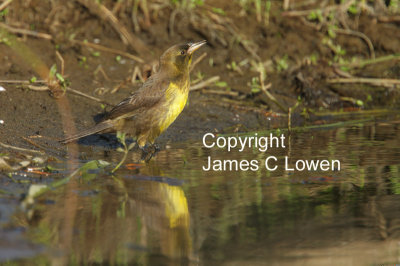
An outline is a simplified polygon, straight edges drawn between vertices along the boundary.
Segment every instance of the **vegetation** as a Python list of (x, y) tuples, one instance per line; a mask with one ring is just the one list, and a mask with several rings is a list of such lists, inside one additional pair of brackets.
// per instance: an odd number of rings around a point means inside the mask
[[(24, 232), (33, 242), (61, 249), (66, 258), (39, 256), (25, 264), (49, 264), (55, 261), (66, 264), (122, 264), (156, 265), (159, 259), (171, 259), (171, 265), (183, 258), (196, 265), (201, 260), (194, 256), (203, 253), (215, 263), (203, 261), (199, 264), (232, 264), (232, 250), (245, 254), (242, 244), (251, 249), (285, 243), (288, 248), (275, 253), (287, 255), (291, 261), (298, 255), (292, 247), (301, 245), (298, 236), (304, 237), (306, 245), (315, 240), (315, 232), (329, 232), (327, 239), (318, 239), (323, 247), (342, 246), (350, 240), (345, 237), (357, 235), (357, 241), (384, 239), (397, 240), (397, 205), (400, 186), (398, 156), (398, 111), (400, 100), (400, 38), (399, 16), (400, 0), (284, 1), (256, 0), (215, 1), (195, 0), (114, 0), (40, 1), (7, 0), (0, 3), (0, 95), (0, 169), (2, 221), (8, 221), (3, 234)], [(170, 143), (154, 158), (144, 164), (125, 135), (118, 132), (116, 142), (95, 139), (95, 145), (80, 145), (80, 153), (75, 144), (61, 146), (57, 139), (69, 130), (74, 118), (82, 127), (98, 111), (105, 111), (138, 87), (157, 67), (157, 58), (164, 49), (174, 43), (206, 39), (209, 45), (205, 52), (193, 58), (191, 77), (193, 96), (186, 111), (189, 117), (169, 135), (185, 136), (191, 129), (207, 128), (221, 135), (253, 134), (251, 125), (257, 124), (259, 136), (271, 130), (288, 135), (288, 149), (267, 151), (281, 159), (285, 155), (293, 159), (326, 157), (343, 161), (343, 171), (295, 173), (262, 170), (254, 172), (201, 172), (201, 165), (210, 154), (216, 159), (265, 161), (265, 154), (252, 150), (239, 154), (215, 150), (207, 151), (194, 140), (189, 145)], [(342, 234), (333, 235), (330, 228), (341, 228)], [(49, 135), (46, 127), (54, 127)], [(10, 213), (9, 208), (22, 211)]]

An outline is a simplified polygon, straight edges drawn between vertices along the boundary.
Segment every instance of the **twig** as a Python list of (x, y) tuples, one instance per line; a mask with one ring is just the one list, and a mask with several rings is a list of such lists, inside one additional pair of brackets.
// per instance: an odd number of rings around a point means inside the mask
[(206, 80), (192, 86), (191, 85), (190, 91), (198, 90), (203, 88), (218, 81), (221, 78), (218, 76), (214, 76)]
[(334, 31), (340, 34), (343, 34), (356, 36), (362, 39), (367, 45), (369, 49), (370, 55), (372, 59), (375, 59), (375, 56), (374, 47), (371, 41), (368, 36), (361, 32), (352, 30), (350, 29), (335, 29)]
[(102, 66), (103, 65), (97, 65), (99, 66), (95, 69), (94, 74), (94, 75), (98, 75), (97, 74), (99, 71), (107, 81), (110, 81), (110, 79), (104, 70)]
[[(219, 26), (218, 28), (222, 31), (227, 31), (231, 33), (234, 37), (247, 52), (255, 58), (255, 59), (260, 60), (259, 56), (256, 52), (258, 48), (258, 46), (253, 42), (249, 39), (248, 39), (242, 34), (238, 33), (238, 31), (236, 28), (234, 23), (232, 23), (232, 20), (225, 17), (220, 16), (216, 14), (210, 10), (207, 10), (206, 15), (207, 13), (207, 19), (211, 19), (215, 22), (213, 26), (214, 27)], [(224, 40), (219, 40), (224, 44), (222, 45), (226, 46), (229, 44)], [(216, 38), (219, 35), (215, 35)]]
[(400, 16), (379, 16), (378, 19), (379, 22), (389, 23), (396, 22), (400, 22)]
[(14, 146), (8, 145), (4, 143), (0, 142), (0, 146), (3, 146), (4, 148), (13, 149), (18, 151), (34, 153), (44, 155), (42, 154), (46, 154), (44, 152), (35, 150), (27, 149)]
[(307, 16), (311, 13), (319, 12), (328, 13), (331, 11), (337, 10), (338, 9), (347, 10), (350, 5), (353, 4), (354, 0), (352, 0), (345, 2), (340, 5), (332, 5), (321, 8), (316, 9), (300, 10), (288, 11), (282, 12), (282, 16), (287, 17), (298, 17)]
[(311, 6), (309, 5), (315, 4), (315, 0), (305, 0), (300, 2), (298, 1), (293, 2), (290, 4), (290, 8), (294, 9), (293, 10), (301, 8), (307, 6)]
[(116, 12), (119, 12), (121, 8), (122, 1), (118, 1), (118, 3), (117, 1), (113, 7), (111, 12), (115, 15), (118, 13)]
[(353, 78), (338, 78), (328, 79), (327, 82), (330, 83), (364, 83), (376, 86), (391, 87), (389, 88), (395, 87), (400, 85), (400, 80), (396, 79), (389, 79), (369, 78), (360, 78), (357, 77)]
[(144, 55), (144, 57), (148, 59), (152, 58), (151, 51), (141, 39), (134, 35), (115, 17), (113, 13), (109, 10), (102, 4), (97, 1), (87, 0), (76, 0), (88, 9), (93, 13), (102, 19), (109, 22), (112, 27), (119, 33), (122, 40), (125, 44), (129, 44), (138, 54)]
[(133, 7), (132, 6), (131, 20), (133, 24), (135, 33), (139, 33), (140, 32), (140, 28), (138, 20), (138, 13), (139, 1), (141, 0), (134, 0)]
[(372, 109), (370, 110), (366, 110), (346, 111), (317, 111), (313, 112), (314, 115), (319, 116), (331, 116), (335, 117), (340, 116), (353, 116), (357, 115), (362, 116), (368, 115), (372, 117), (380, 116), (385, 115), (388, 113), (396, 113), (399, 111), (388, 109)]
[(169, 27), (168, 25), (169, 31), (169, 36), (173, 36), (174, 35), (174, 31), (175, 17), (181, 12), (180, 9), (174, 9), (171, 14), (170, 16), (169, 23)]
[[(36, 91), (43, 91), (50, 90), (48, 86), (46, 85), (41, 86), (33, 85), (32, 86), (31, 82), (22, 80), (0, 80), (0, 83), (22, 84), (27, 84), (29, 89)], [(77, 90), (67, 87), (66, 90), (76, 94), (80, 96), (82, 96), (95, 101), (98, 102), (109, 105), (109, 106), (113, 106), (112, 104), (108, 103), (108, 102), (95, 97), (89, 95)], [(42, 81), (37, 81), (33, 83), (46, 83), (46, 81), (40, 80)]]
[(239, 96), (239, 92), (233, 91), (219, 90), (215, 90), (207, 89), (209, 90), (205, 90), (204, 93), (212, 94), (223, 95), (231, 96), (235, 97)]
[(272, 94), (267, 90), (273, 85), (270, 83), (264, 86), (264, 78), (262, 72), (259, 72), (261, 89), (267, 97), (279, 107), (282, 111), (286, 112), (288, 111)]
[(292, 120), (291, 118), (294, 110), (300, 105), (300, 101), (297, 101), (296, 104), (288, 109), (288, 131), (290, 132), (292, 128)]
[(0, 6), (0, 11), (1, 11), (7, 7), (13, 0), (7, 0), (3, 2)]
[(61, 63), (61, 75), (64, 76), (64, 60), (62, 56), (59, 52), (59, 51), (56, 50), (56, 54)]
[(52, 36), (48, 34), (24, 29), (18, 29), (7, 25), (3, 23), (0, 23), (0, 27), (1, 27), (10, 32), (13, 33), (32, 36), (49, 40), (53, 39), (52, 38)]
[(353, 104), (357, 104), (357, 102), (358, 100), (352, 97), (345, 97), (344, 96), (340, 97), (341, 102), (342, 101), (351, 102)]
[(147, 1), (139, 1), (140, 8), (144, 15), (144, 24), (147, 29), (151, 27), (151, 23), (149, 11), (148, 4), (149, 1), (145, 0)]
[(121, 55), (136, 61), (140, 63), (144, 63), (144, 60), (141, 58), (136, 56), (129, 53), (124, 52), (116, 49), (110, 48), (100, 45), (92, 43), (80, 41), (78, 40), (72, 40), (73, 43), (76, 43), (85, 46), (89, 47), (106, 52), (112, 53), (114, 54)]
[[(29, 89), (36, 91), (43, 91), (50, 90), (48, 86), (47, 85), (39, 86), (30, 84), (30, 82), (29, 81), (9, 80), (0, 80), (0, 83), (4, 83), (21, 84), (27, 84)], [(105, 101), (95, 97), (89, 95), (71, 88), (67, 87), (66, 90), (76, 94), (80, 96), (82, 96), (95, 101), (98, 102), (106, 104), (110, 106), (114, 106), (113, 105)], [(45, 81), (37, 81), (33, 83), (45, 83)]]
[(204, 59), (207, 55), (207, 53), (205, 52), (195, 60), (192, 64), (190, 68), (190, 71), (192, 71), (197, 64)]
[[(256, 52), (256, 51), (258, 47), (255, 45), (257, 47), (251, 47), (250, 45), (251, 41), (247, 40), (234, 30), (232, 26), (227, 25), (228, 30), (232, 33), (231, 34), (235, 36), (235, 37), (246, 51), (250, 54), (256, 59), (260, 61), (261, 59), (257, 53)], [(252, 44), (254, 44), (253, 42)]]
[(283, 13), (281, 15), (285, 17), (298, 17), (307, 16), (311, 13), (317, 11), (313, 9), (311, 10), (297, 10), (281, 12)]
[(130, 80), (133, 85), (135, 83), (137, 78), (142, 82), (144, 82), (145, 81), (141, 72), (140, 68), (137, 66), (135, 66), (131, 77), (131, 80)]
[(31, 82), (26, 80), (0, 80), (0, 83), (17, 84), (23, 84), (40, 83), (45, 83), (48, 81), (42, 80), (36, 80), (35, 82)]
[(114, 87), (111, 91), (110, 93), (112, 94), (116, 92), (121, 88), (126, 85), (129, 81), (129, 79), (125, 79), (127, 80), (124, 80), (120, 82), (116, 85)]
[(283, 8), (284, 10), (288, 10), (290, 6), (290, 0), (284, 0), (283, 3)]
[(363, 60), (359, 62), (356, 62), (339, 64), (339, 66), (344, 66), (352, 68), (356, 68), (359, 67), (361, 68), (367, 65), (372, 64), (380, 63), (385, 61), (394, 60), (400, 60), (400, 54), (391, 54), (393, 55), (389, 55), (376, 58), (372, 59)]
[(31, 85), (34, 84), (47, 84), (47, 81), (43, 80), (40, 80), (33, 82), (28, 81), (24, 80), (0, 80), (0, 83), (16, 84), (27, 85), (28, 88), (35, 91), (44, 91), (49, 90), (48, 86), (46, 85)]
[(342, 70), (338, 67), (334, 67), (333, 69), (334, 73), (338, 75), (339, 77), (346, 78), (353, 78), (354, 76), (347, 72)]
[(46, 150), (45, 148), (31, 140), (25, 137), (22, 137), (23, 139), (29, 143), (37, 148), (44, 150)]
[(322, 23), (317, 23), (317, 24), (310, 22), (304, 17), (300, 17), (301, 22), (305, 25), (312, 28), (317, 31), (320, 31), (322, 27)]
[(114, 106), (115, 105), (111, 104), (106, 101), (100, 99), (89, 95), (77, 90), (67, 87), (66, 90), (76, 94), (80, 96), (85, 97), (94, 101), (101, 103), (106, 104), (110, 106)]
[(50, 90), (48, 86), (46, 85), (37, 86), (39, 85), (33, 85), (29, 84), (29, 85), (26, 86), (31, 90), (36, 91), (45, 91)]

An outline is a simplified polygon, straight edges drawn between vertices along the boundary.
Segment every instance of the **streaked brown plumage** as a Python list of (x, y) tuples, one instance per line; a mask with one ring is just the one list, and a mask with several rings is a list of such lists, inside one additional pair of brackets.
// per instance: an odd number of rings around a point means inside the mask
[(115, 106), (101, 121), (93, 127), (80, 132), (61, 141), (63, 143), (67, 143), (73, 141), (82, 137), (97, 133), (104, 133), (120, 131), (135, 138), (140, 147), (144, 147), (148, 143), (153, 144), (156, 138), (173, 122), (183, 109), (186, 103), (190, 86), (189, 70), (192, 59), (192, 53), (206, 43), (205, 41), (194, 43), (190, 43), (173, 46), (163, 53), (160, 59), (160, 67), (158, 72), (154, 74), (143, 84), (141, 88)]

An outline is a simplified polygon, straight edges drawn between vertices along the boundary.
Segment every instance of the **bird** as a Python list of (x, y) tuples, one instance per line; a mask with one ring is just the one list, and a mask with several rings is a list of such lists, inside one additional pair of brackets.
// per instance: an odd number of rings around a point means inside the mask
[(193, 53), (205, 44), (206, 40), (181, 44), (175, 45), (166, 50), (161, 56), (159, 60), (159, 67), (158, 71), (149, 77), (138, 90), (133, 93), (114, 107), (105, 115), (101, 121), (92, 127), (60, 140), (61, 143), (66, 144), (83, 137), (98, 133), (104, 133), (121, 132), (136, 139), (138, 145), (143, 151), (146, 145), (155, 146), (154, 143), (157, 137), (163, 133), (175, 120), (183, 110), (186, 104), (190, 87), (190, 79), (189, 72)]

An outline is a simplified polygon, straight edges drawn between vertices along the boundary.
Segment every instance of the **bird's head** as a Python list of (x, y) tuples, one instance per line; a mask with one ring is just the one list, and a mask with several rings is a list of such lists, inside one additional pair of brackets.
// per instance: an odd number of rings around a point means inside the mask
[(192, 60), (192, 54), (207, 42), (204, 40), (199, 42), (182, 44), (173, 46), (164, 52), (160, 59), (160, 69), (166, 69), (170, 72), (172, 72), (175, 74), (180, 74), (184, 73), (189, 70), (190, 65)]

